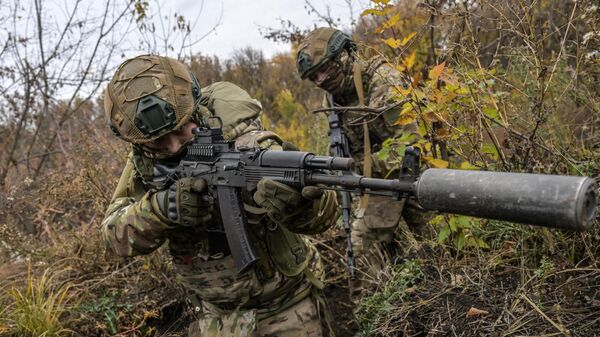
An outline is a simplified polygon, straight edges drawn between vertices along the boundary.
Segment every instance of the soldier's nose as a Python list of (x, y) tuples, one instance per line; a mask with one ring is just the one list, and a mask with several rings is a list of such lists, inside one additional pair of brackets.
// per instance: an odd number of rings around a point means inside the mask
[(312, 79), (317, 85), (323, 82), (326, 78), (327, 72), (323, 70), (319, 70), (313, 75)]
[(176, 135), (172, 134), (169, 134), (164, 140), (165, 147), (168, 152), (172, 154), (178, 153), (178, 152), (184, 144), (184, 140)]

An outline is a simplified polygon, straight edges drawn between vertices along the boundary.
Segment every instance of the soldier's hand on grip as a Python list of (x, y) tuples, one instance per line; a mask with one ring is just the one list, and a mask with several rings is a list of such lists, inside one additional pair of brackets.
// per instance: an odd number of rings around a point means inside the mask
[(211, 219), (214, 201), (212, 197), (206, 193), (207, 183), (203, 178), (186, 177), (175, 182), (167, 189), (157, 192), (154, 196), (159, 207), (161, 214), (171, 222), (184, 226), (196, 226), (200, 224), (205, 223)]
[(314, 186), (306, 186), (300, 191), (286, 184), (269, 179), (262, 179), (257, 185), (257, 190), (253, 197), (255, 202), (262, 207), (267, 210), (268, 215), (276, 222), (286, 223), (291, 219), (295, 218), (305, 212), (313, 205), (313, 201), (320, 199), (323, 194), (323, 190)]

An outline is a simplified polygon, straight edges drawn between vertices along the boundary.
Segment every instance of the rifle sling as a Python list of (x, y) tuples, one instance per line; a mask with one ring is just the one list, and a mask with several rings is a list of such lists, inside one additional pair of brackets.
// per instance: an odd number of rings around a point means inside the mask
[[(363, 149), (364, 153), (363, 156), (363, 175), (366, 177), (371, 177), (372, 173), (371, 150), (371, 144), (367, 121), (363, 120), (363, 136), (364, 140)], [(359, 101), (359, 106), (364, 107), (365, 105), (364, 89), (362, 81), (362, 76), (359, 62), (354, 62), (353, 67), (353, 78), (356, 91)], [(361, 197), (358, 209), (357, 210), (357, 217), (361, 219), (366, 210), (369, 198), (369, 194), (366, 194)]]

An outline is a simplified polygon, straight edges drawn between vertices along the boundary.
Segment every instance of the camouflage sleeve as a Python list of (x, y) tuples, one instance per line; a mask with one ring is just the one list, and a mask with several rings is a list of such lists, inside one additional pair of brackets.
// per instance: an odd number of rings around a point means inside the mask
[(312, 207), (302, 216), (295, 218), (288, 223), (281, 224), (292, 232), (300, 234), (316, 234), (324, 232), (332, 226), (336, 221), (339, 215), (339, 210), (335, 191), (325, 190), (321, 198), (314, 201)]
[(155, 210), (159, 207), (153, 203), (150, 192), (139, 191), (139, 184), (136, 180), (134, 166), (130, 156), (129, 157), (104, 218), (101, 229), (104, 240), (116, 255), (128, 257), (150, 253), (162, 245), (166, 239), (165, 231), (170, 228)]
[[(338, 212), (339, 211), (336, 193), (333, 191), (326, 190), (320, 198), (314, 201), (312, 206), (303, 215), (281, 224), (282, 225), (291, 232), (299, 234), (315, 234), (324, 232), (332, 226), (336, 221), (339, 215)], [(272, 139), (266, 139), (258, 143), (261, 147), (265, 147), (274, 150), (283, 150), (282, 146)]]

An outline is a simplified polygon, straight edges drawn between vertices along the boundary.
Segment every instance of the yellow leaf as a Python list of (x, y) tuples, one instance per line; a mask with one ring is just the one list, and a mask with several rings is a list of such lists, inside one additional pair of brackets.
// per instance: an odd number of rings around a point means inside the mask
[(391, 1), (389, 0), (370, 0), (374, 3), (377, 4), (381, 4), (385, 5), (389, 3)]
[(461, 95), (465, 95), (469, 94), (469, 89), (466, 87), (462, 87), (458, 88), (455, 92), (457, 94)]
[(406, 70), (405, 66), (401, 65), (402, 64), (398, 64), (394, 66), (396, 67), (395, 68), (400, 72), (404, 72)]
[(401, 45), (404, 46), (416, 35), (416, 32), (413, 32), (411, 33), (407, 36), (402, 39)]
[(427, 136), (428, 133), (427, 130), (426, 126), (424, 124), (426, 123), (417, 123), (418, 127), (417, 129), (417, 133), (423, 137)]
[(384, 13), (380, 10), (374, 9), (366, 9), (359, 15), (361, 16), (365, 16), (370, 14), (373, 15), (378, 16), (382, 16), (383, 14)]
[(467, 161), (465, 161), (460, 164), (459, 168), (465, 170), (476, 170), (480, 169), (478, 167), (473, 165)]
[(393, 12), (395, 7), (394, 5), (389, 4), (388, 5), (386, 1), (386, 5), (383, 7), (382, 12), (385, 15), (387, 15)]
[(414, 66), (416, 59), (416, 52), (412, 52), (411, 54), (407, 56), (404, 60), (404, 63), (408, 69), (410, 69)]
[(399, 115), (402, 116), (412, 111), (413, 111), (413, 106), (409, 103), (405, 103), (402, 110)]
[(443, 72), (445, 67), (445, 61), (440, 64), (436, 65), (433, 69), (429, 71), (429, 78), (435, 81), (436, 80), (438, 79)]
[[(384, 23), (383, 22), (384, 27), (389, 28), (393, 27), (400, 19), (400, 15), (401, 14), (397, 13)], [(404, 45), (403, 43), (402, 45)]]
[(401, 86), (395, 86), (394, 88), (396, 92), (400, 94), (402, 97), (406, 97), (411, 94), (412, 90), (413, 92), (413, 87), (409, 86), (409, 87), (405, 89)]
[(449, 162), (443, 160), (430, 157), (424, 157), (424, 158), (432, 167), (437, 168), (446, 168), (449, 166)]
[(431, 142), (427, 142), (424, 144), (425, 150), (426, 152), (430, 152), (432, 148), (432, 144)]
[(389, 46), (395, 49), (399, 47), (401, 41), (398, 40), (391, 37), (382, 41), (387, 44)]
[(404, 126), (413, 123), (416, 119), (416, 115), (415, 117), (414, 113), (406, 113), (396, 120), (395, 125), (397, 125)]

